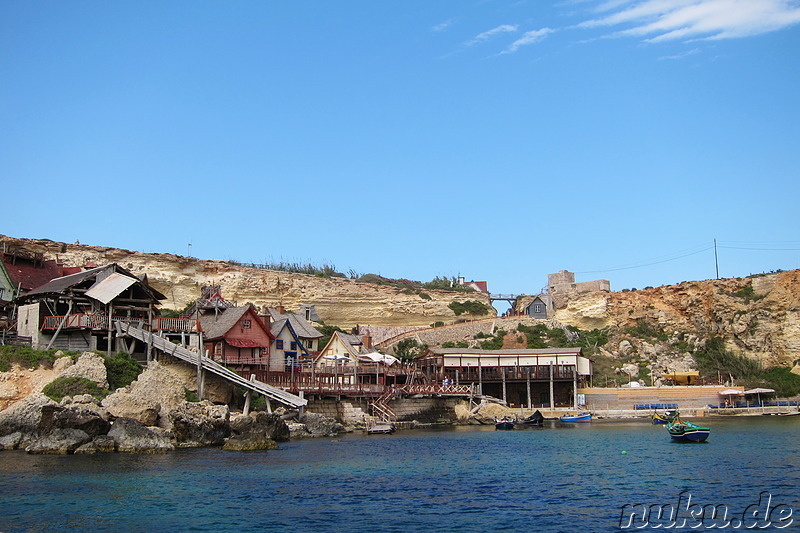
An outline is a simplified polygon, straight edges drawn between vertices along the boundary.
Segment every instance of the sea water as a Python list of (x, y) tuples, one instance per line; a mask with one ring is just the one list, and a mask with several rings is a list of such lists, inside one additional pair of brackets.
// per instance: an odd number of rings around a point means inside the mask
[[(37, 456), (18, 452), (0, 452), (0, 532), (99, 531), (295, 531), (371, 533), (378, 531), (475, 531), (616, 531), (634, 527), (624, 521), (627, 506), (680, 506), (689, 495), (693, 504), (722, 506), (735, 517), (750, 511), (751, 523), (729, 521), (728, 527), (789, 525), (786, 530), (800, 530), (800, 440), (800, 417), (762, 417), (702, 420), (713, 429), (707, 443), (672, 443), (664, 427), (641, 421), (605, 421), (568, 425), (547, 421), (545, 427), (496, 432), (493, 427), (457, 427), (444, 429), (401, 431), (392, 435), (352, 435), (281, 443), (280, 449), (260, 452), (229, 452), (213, 448), (180, 450), (162, 455)], [(762, 506), (791, 510), (790, 521), (768, 523), (757, 513)], [(649, 516), (633, 525), (652, 528), (659, 517)]]

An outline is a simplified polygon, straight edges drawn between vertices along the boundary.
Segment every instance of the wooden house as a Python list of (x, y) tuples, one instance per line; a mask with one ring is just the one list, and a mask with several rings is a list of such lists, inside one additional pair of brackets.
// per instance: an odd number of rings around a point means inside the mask
[(270, 347), (273, 337), (268, 326), (258, 314), (255, 308), (251, 305), (240, 307), (230, 307), (221, 312), (217, 312), (200, 317), (200, 327), (202, 331), (205, 350), (214, 359), (224, 364), (236, 366), (264, 366), (269, 364)]
[(550, 296), (542, 294), (535, 296), (533, 300), (525, 307), (524, 313), (532, 318), (543, 319), (547, 319), (549, 315), (552, 315), (552, 300)]
[(320, 367), (324, 367), (333, 365), (344, 366), (354, 366), (360, 364), (359, 356), (365, 355), (374, 352), (371, 342), (371, 337), (367, 335), (362, 336), (344, 333), (336, 331), (324, 348), (322, 348), (314, 359), (315, 366)]
[[(149, 327), (156, 313), (160, 301), (167, 297), (148, 285), (145, 277), (140, 278), (116, 264), (110, 264), (54, 279), (15, 299), (18, 306), (17, 331), (20, 336), (30, 337), (32, 347), (36, 349), (105, 350), (118, 350), (121, 346), (111, 346), (114, 336), (113, 321), (140, 323)], [(136, 352), (135, 346), (130, 346), (130, 353)]]
[[(286, 323), (290, 325), (290, 330), (284, 332), (283, 340), (288, 342), (287, 346), (290, 352), (296, 350), (290, 346), (293, 341), (301, 347), (307, 357), (316, 356), (320, 348), (319, 342), (323, 335), (311, 324), (311, 320), (319, 321), (319, 317), (314, 310), (314, 305), (302, 305), (300, 313), (289, 313), (281, 306), (266, 308), (272, 325), (272, 332), (279, 341), (275, 325), (280, 324), (280, 331), (286, 330)], [(285, 348), (272, 345), (279, 350), (285, 350)]]
[(432, 348), (419, 356), (416, 362), (421, 371), (436, 382), (446, 381), (457, 384), (475, 384), (483, 394), (500, 398), (514, 406), (541, 407), (573, 407), (577, 405), (577, 389), (591, 376), (591, 361), (583, 356), (581, 348), (559, 348), (504, 350), (453, 349)]

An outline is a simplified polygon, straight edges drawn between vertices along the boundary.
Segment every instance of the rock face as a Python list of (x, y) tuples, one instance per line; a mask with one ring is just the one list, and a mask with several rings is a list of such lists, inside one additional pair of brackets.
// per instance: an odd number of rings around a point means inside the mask
[[(19, 434), (19, 438), (14, 437), (7, 440), (6, 443), (14, 442), (13, 448), (26, 447), (38, 437), (39, 425), (42, 418), (42, 407), (50, 405), (55, 406), (57, 404), (41, 393), (35, 393), (0, 413), (0, 437), (5, 437), (14, 434)], [(3, 445), (7, 448), (12, 448), (12, 446)]]
[[(703, 339), (718, 336), (723, 338), (728, 349), (771, 365), (794, 366), (800, 352), (800, 270), (740, 278), (685, 282), (675, 285), (618, 292), (597, 292), (563, 295), (558, 299), (555, 320), (585, 330), (609, 328), (613, 331), (622, 332), (643, 322), (672, 337), (677, 333)], [(652, 346), (647, 354), (645, 347), (628, 345), (609, 352), (616, 355), (637, 355), (650, 358), (660, 354)]]
[(149, 282), (169, 298), (162, 305), (167, 308), (180, 309), (200, 297), (200, 286), (207, 284), (220, 284), (225, 299), (252, 303), (257, 306), (273, 306), (280, 302), (288, 309), (298, 310), (303, 303), (313, 303), (325, 323), (346, 327), (363, 324), (426, 326), (437, 321), (453, 321), (456, 317), (448, 305), (454, 301), (477, 300), (489, 305), (488, 295), (479, 293), (466, 294), (435, 290), (425, 290), (426, 297), (397, 288), (339, 278), (321, 278), (310, 275), (243, 267), (228, 261), (204, 260), (170, 254), (141, 253), (123, 249), (62, 243), (45, 240), (21, 239), (3, 237), (7, 242), (33, 252), (43, 252), (47, 260), (57, 258), (67, 266), (82, 266), (91, 261), (100, 264), (115, 262), (137, 274), (147, 274)]
[(229, 417), (230, 413), (227, 405), (218, 406), (207, 401), (200, 403), (192, 403), (186, 402), (181, 406), (169, 412), (169, 418), (174, 436), (179, 443), (179, 447), (194, 447), (222, 445), (231, 432)]
[(160, 416), (182, 405), (185, 400), (185, 393), (182, 380), (166, 367), (161, 365), (156, 361), (151, 361), (139, 377), (127, 387), (120, 389), (103, 400), (102, 404), (110, 414), (116, 417), (126, 417), (135, 419), (146, 426), (153, 426), (158, 423), (164, 427), (169, 427), (169, 416)]
[(92, 439), (87, 433), (79, 429), (61, 428), (57, 428), (44, 435), (25, 448), (26, 452), (32, 454), (56, 454), (63, 455), (74, 452), (80, 446), (88, 442)]
[(41, 419), (38, 428), (39, 434), (44, 435), (62, 429), (73, 429), (83, 431), (91, 439), (99, 435), (105, 434), (109, 431), (111, 424), (98, 413), (79, 405), (73, 405), (66, 407), (58, 405), (46, 405), (41, 408)]
[(139, 453), (163, 453), (174, 449), (174, 446), (169, 438), (159, 434), (149, 429), (137, 421), (131, 418), (118, 418), (113, 424), (107, 436), (114, 440), (116, 450), (120, 452)]
[[(108, 388), (107, 373), (103, 357), (93, 352), (84, 352), (78, 359), (74, 365), (69, 365), (61, 371), (60, 377), (79, 377), (88, 379), (97, 383), (100, 388)], [(59, 358), (57, 362), (61, 361), (69, 358)]]
[(320, 436), (334, 436), (346, 431), (345, 427), (334, 419), (320, 414), (307, 412), (300, 419), (300, 423), (304, 425), (306, 430), (310, 435), (315, 437)]
[(224, 444), (223, 449), (228, 450), (241, 450), (239, 451), (270, 449), (277, 448), (277, 442), (289, 440), (290, 434), (289, 428), (279, 415), (256, 412), (249, 415), (239, 415), (233, 418), (230, 424), (232, 435)]

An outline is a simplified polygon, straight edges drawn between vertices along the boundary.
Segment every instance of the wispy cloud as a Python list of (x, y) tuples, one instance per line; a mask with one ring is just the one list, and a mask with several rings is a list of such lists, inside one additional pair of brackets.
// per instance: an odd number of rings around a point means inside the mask
[(543, 28), (538, 30), (529, 31), (525, 33), (501, 53), (504, 54), (508, 54), (516, 52), (520, 47), (540, 42), (556, 30), (549, 28)]
[(432, 27), (432, 31), (439, 32), (444, 31), (450, 27), (453, 23), (453, 19), (449, 19), (445, 21)]
[(800, 2), (795, 0), (609, 0), (595, 10), (604, 15), (579, 24), (577, 28), (613, 27), (623, 25), (632, 26), (615, 32), (610, 36), (646, 37), (645, 41), (654, 43), (675, 40), (715, 40), (753, 36), (778, 30), (800, 22)]
[(470, 46), (487, 41), (498, 34), (518, 32), (518, 25), (501, 25), (489, 30), (481, 33), (477, 35), (472, 39), (464, 43), (466, 46)]
[(659, 60), (679, 60), (689, 56), (695, 55), (701, 52), (699, 48), (695, 48), (688, 51), (673, 55), (660, 57)]

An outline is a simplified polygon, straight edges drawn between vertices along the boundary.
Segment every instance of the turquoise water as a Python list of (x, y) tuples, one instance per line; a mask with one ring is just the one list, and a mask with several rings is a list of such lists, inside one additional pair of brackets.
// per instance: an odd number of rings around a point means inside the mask
[(278, 451), (241, 453), (210, 449), (181, 450), (165, 455), (32, 456), (18, 452), (0, 452), (0, 532), (55, 531), (314, 531), (318, 532), (433, 531), (616, 531), (623, 504), (677, 504), (680, 492), (687, 491), (701, 504), (722, 504), (741, 514), (748, 506), (759, 503), (759, 492), (770, 491), (774, 501), (793, 508), (794, 525), (786, 530), (800, 529), (800, 443), (797, 439), (800, 417), (758, 417), (703, 421), (713, 428), (707, 444), (673, 444), (664, 428), (647, 423), (603, 421), (563, 426), (555, 422), (542, 429), (502, 431), (482, 427), (404, 431), (388, 436), (355, 435), (284, 443)]

